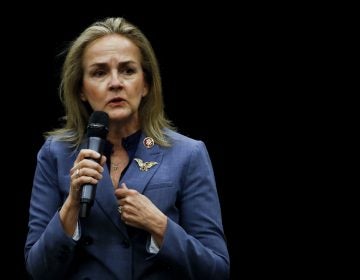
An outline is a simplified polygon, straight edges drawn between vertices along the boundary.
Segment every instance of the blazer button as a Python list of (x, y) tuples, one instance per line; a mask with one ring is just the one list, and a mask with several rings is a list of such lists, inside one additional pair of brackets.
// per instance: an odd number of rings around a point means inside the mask
[(130, 247), (130, 243), (129, 240), (125, 239), (122, 241), (123, 248), (124, 247), (125, 248), (129, 248)]

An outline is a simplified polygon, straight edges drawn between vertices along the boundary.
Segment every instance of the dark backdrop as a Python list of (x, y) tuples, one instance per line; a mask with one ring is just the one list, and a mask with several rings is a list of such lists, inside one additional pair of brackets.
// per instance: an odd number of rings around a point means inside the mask
[[(13, 201), (16, 211), (4, 212), (9, 226), (8, 235), (16, 241), (10, 242), (9, 266), (15, 266), (15, 279), (26, 279), (24, 264), (23, 249), (27, 231), (28, 211), (36, 154), (43, 142), (42, 133), (55, 127), (63, 113), (57, 94), (60, 67), (64, 57), (58, 54), (86, 27), (94, 21), (109, 16), (123, 16), (140, 27), (152, 43), (158, 58), (163, 80), (165, 104), (167, 113), (182, 134), (205, 141), (213, 163), (222, 210), (223, 221), (231, 259), (232, 280), (238, 278), (245, 263), (250, 263), (257, 257), (249, 249), (246, 257), (240, 253), (251, 246), (245, 236), (251, 235), (252, 231), (247, 222), (255, 209), (243, 207), (246, 190), (256, 185), (256, 178), (251, 177), (253, 163), (249, 156), (249, 143), (253, 149), (258, 139), (251, 135), (253, 122), (258, 118), (252, 110), (253, 103), (249, 102), (249, 95), (255, 94), (256, 83), (252, 83), (253, 66), (249, 61), (257, 46), (250, 43), (247, 27), (251, 24), (239, 18), (226, 14), (228, 7), (206, 7), (213, 10), (174, 6), (163, 7), (167, 12), (132, 9), (119, 7), (95, 13), (62, 11), (56, 14), (52, 11), (38, 16), (26, 16), (18, 19), (7, 31), (6, 53), (11, 55), (5, 83), (10, 84), (10, 90), (6, 97), (6, 101), (16, 116), (16, 120), (9, 122), (10, 130), (8, 159), (13, 161), (7, 174), (17, 182), (9, 186), (9, 202)], [(6, 114), (6, 120), (13, 119), (12, 115)]]
[[(64, 3), (37, 4), (32, 1), (28, 4), (13, 2), (17, 6), (9, 9), (11, 3), (2, 8), (1, 29), (1, 120), (0, 124), (2, 152), (1, 213), (2, 252), (2, 275), (9, 269), (10, 278), (25, 279), (23, 249), (27, 230), (28, 210), (36, 153), (43, 142), (42, 133), (54, 127), (63, 112), (57, 97), (60, 67), (63, 57), (58, 55), (81, 31), (95, 20), (110, 16), (124, 16), (142, 29), (152, 43), (159, 60), (164, 86), (164, 94), (167, 113), (182, 133), (205, 142), (214, 166), (221, 206), (225, 232), (231, 259), (231, 279), (261, 279), (270, 277), (287, 279), (310, 274), (309, 269), (319, 265), (321, 247), (317, 242), (324, 237), (314, 232), (323, 215), (313, 216), (312, 206), (325, 200), (316, 191), (319, 185), (332, 185), (322, 183), (327, 176), (315, 177), (323, 168), (321, 149), (330, 140), (318, 138), (327, 122), (328, 114), (322, 108), (337, 111), (337, 105), (327, 107), (325, 96), (333, 90), (322, 87), (334, 84), (323, 77), (331, 71), (333, 39), (323, 42), (324, 31), (331, 34), (340, 27), (328, 28), (329, 21), (321, 18), (324, 13), (332, 17), (334, 13), (326, 13), (325, 6), (302, 5), (274, 2), (230, 5), (224, 1), (199, 4), (171, 1), (167, 4), (143, 3), (135, 0), (132, 6), (128, 2), (79, 3), (77, 9)], [(332, 155), (333, 147), (327, 147), (325, 160)], [(326, 253), (333, 248), (326, 243)]]

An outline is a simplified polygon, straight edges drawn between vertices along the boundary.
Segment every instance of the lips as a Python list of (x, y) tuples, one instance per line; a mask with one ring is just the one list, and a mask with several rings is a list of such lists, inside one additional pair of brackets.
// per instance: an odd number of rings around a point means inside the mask
[(123, 101), (125, 101), (125, 99), (118, 97), (112, 99), (107, 103), (111, 104), (109, 103), (119, 103)]
[(122, 106), (126, 100), (120, 97), (116, 97), (112, 99), (107, 103), (111, 106)]

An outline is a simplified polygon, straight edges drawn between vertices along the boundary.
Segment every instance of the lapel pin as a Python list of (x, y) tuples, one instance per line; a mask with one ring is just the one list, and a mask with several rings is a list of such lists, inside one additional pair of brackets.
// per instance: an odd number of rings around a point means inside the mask
[(146, 162), (142, 162), (144, 161), (138, 158), (134, 158), (134, 159), (137, 163), (138, 164), (141, 171), (147, 171), (153, 166), (159, 164), (156, 162), (152, 161)]
[(148, 148), (148, 149), (153, 147), (154, 145), (154, 139), (150, 137), (146, 137), (145, 139), (144, 137), (143, 143), (146, 148)]

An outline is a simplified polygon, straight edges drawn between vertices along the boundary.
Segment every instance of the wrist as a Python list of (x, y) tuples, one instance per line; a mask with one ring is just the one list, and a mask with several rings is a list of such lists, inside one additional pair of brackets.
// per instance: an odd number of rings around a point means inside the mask
[(159, 245), (159, 248), (162, 244), (162, 243), (165, 233), (167, 225), (167, 216), (162, 213), (162, 214), (158, 219), (154, 220), (154, 223), (151, 230), (150, 229), (150, 233), (154, 240), (158, 247)]
[(66, 233), (70, 236), (74, 234), (78, 219), (80, 207), (80, 203), (71, 203), (71, 199), (67, 198), (64, 203), (59, 212), (60, 220)]

